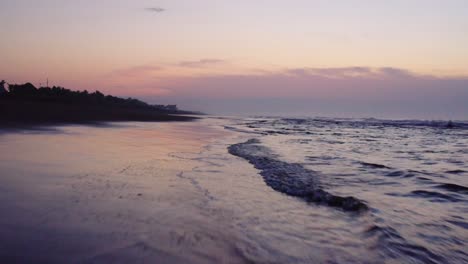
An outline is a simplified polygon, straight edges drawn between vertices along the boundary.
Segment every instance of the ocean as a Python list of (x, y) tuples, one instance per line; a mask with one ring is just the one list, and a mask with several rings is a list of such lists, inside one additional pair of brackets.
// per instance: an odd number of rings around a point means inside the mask
[(133, 122), (104, 124), (96, 126), (68, 125), (28, 130), (7, 130), (0, 133), (0, 239), (0, 262), (37, 263), (327, 263), (468, 263), (468, 121), (442, 121), (324, 118), (290, 118), (259, 116), (254, 117), (208, 117), (192, 122), (152, 123)]

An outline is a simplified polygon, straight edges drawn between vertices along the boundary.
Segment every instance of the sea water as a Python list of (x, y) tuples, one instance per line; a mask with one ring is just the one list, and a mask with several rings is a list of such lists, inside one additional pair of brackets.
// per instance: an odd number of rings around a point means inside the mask
[[(382, 261), (434, 263), (462, 263), (467, 261), (468, 223), (468, 123), (462, 122), (403, 120), (352, 119), (309, 118), (283, 118), (259, 117), (241, 121), (226, 128), (233, 130), (254, 135), (259, 140), (257, 144), (268, 148), (280, 160), (289, 164), (299, 164), (309, 170), (307, 174), (317, 182), (315, 187), (343, 197), (353, 197), (362, 201), (368, 206), (368, 212), (355, 216), (357, 222), (361, 218), (365, 219), (360, 234), (362, 241), (382, 256)], [(292, 170), (287, 177), (298, 177)], [(319, 218), (314, 221), (331, 221)]]

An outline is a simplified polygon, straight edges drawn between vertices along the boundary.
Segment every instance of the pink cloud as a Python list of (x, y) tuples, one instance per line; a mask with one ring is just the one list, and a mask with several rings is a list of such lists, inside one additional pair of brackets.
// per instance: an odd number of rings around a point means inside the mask
[(159, 71), (163, 70), (164, 68), (160, 66), (146, 65), (141, 65), (143, 66), (138, 66), (116, 70), (111, 72), (110, 75), (117, 77), (128, 77), (139, 76), (143, 76)]
[(198, 68), (212, 66), (226, 63), (226, 61), (225, 60), (217, 59), (200, 59), (202, 60), (192, 61), (183, 61), (177, 64), (181, 67)]

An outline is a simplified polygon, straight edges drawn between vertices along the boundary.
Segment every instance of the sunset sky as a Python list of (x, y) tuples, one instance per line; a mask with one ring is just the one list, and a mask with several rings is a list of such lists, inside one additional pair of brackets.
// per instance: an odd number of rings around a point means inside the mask
[(464, 0), (354, 0), (346, 1), (282, 0), (255, 1), (251, 0), (224, 1), (216, 0), (89, 0), (75, 1), (53, 0), (0, 0), (0, 78), (10, 83), (32, 82), (37, 86), (48, 78), (51, 84), (79, 90), (97, 90), (115, 95), (136, 97), (152, 103), (176, 103), (185, 108), (223, 114), (278, 114), (387, 117), (391, 118), (468, 119), (468, 2)]

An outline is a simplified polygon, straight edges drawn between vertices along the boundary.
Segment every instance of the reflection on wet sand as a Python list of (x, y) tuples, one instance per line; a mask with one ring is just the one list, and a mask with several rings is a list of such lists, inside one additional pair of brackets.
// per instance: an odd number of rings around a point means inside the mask
[[(404, 238), (407, 234), (385, 224), (387, 214), (399, 215), (405, 212), (422, 212), (417, 203), (396, 206), (385, 202), (401, 199), (386, 192), (386, 200), (379, 199), (379, 190), (391, 189), (401, 185), (406, 175), (379, 177), (365, 182), (358, 180), (340, 185), (344, 178), (353, 180), (361, 174), (345, 175), (352, 170), (393, 170), (394, 164), (384, 167), (368, 162), (335, 167), (325, 165), (344, 163), (338, 152), (321, 153), (323, 143), (330, 149), (340, 146), (354, 148), (341, 144), (335, 144), (334, 135), (325, 134), (323, 142), (309, 138), (296, 138), (294, 142), (285, 134), (265, 137), (264, 133), (246, 133), (224, 129), (224, 127), (237, 127), (248, 132), (241, 119), (205, 118), (191, 123), (126, 123), (115, 126), (62, 126), (50, 131), (45, 130), (24, 132), (11, 131), (0, 134), (0, 238), (0, 262), (5, 263), (376, 263), (409, 260), (419, 263), (438, 261), (441, 257)], [(356, 214), (321, 203), (311, 203), (276, 191), (265, 183), (264, 178), (271, 162), (263, 164), (260, 171), (243, 159), (228, 153), (228, 147), (256, 137), (260, 138), (259, 144), (265, 144), (278, 154), (284, 141), (294, 153), (275, 156), (283, 166), (299, 156), (304, 158), (303, 166), (307, 169), (321, 169), (315, 174), (299, 174), (305, 177), (317, 177), (318, 184), (330, 193), (347, 195), (351, 193), (369, 204), (369, 210)], [(437, 188), (462, 196), (465, 190), (459, 186), (439, 184)], [(405, 223), (417, 223), (419, 215), (408, 214)], [(452, 218), (453, 225), (463, 230), (464, 220)], [(345, 170), (342, 173), (327, 173), (327, 169)], [(454, 230), (442, 230), (448, 226), (441, 226), (436, 228), (448, 234)], [(300, 154), (310, 148), (315, 148), (314, 153)], [(425, 230), (434, 230), (434, 226), (428, 227), (419, 226)], [(351, 151), (342, 155), (357, 156)]]

